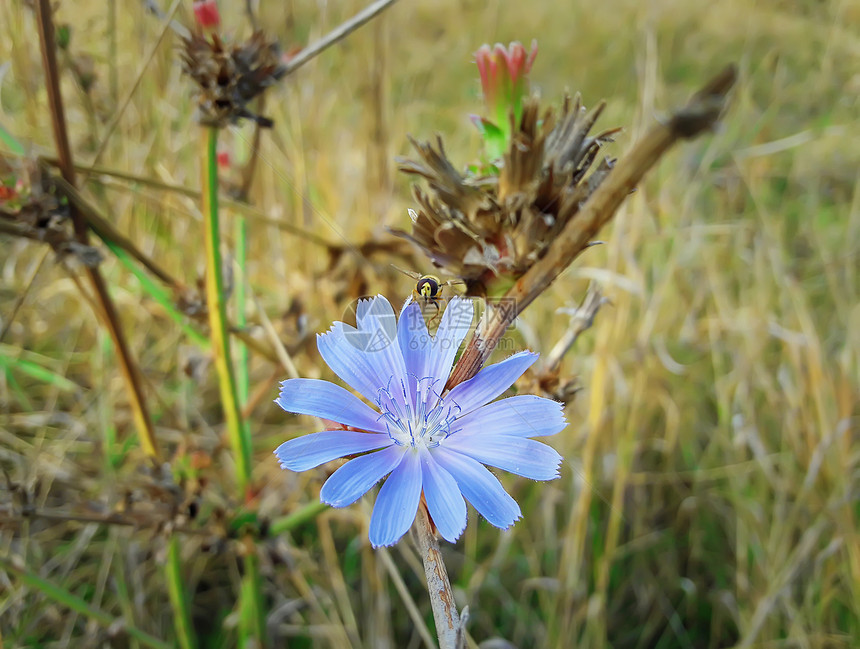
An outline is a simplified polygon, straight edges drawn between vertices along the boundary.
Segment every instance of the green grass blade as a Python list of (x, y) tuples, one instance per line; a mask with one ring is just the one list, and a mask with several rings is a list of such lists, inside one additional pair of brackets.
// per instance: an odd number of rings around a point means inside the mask
[(16, 355), (11, 355), (12, 348), (5, 346), (0, 346), (0, 367), (10, 372), (17, 371), (39, 381), (50, 385), (61, 391), (75, 391), (81, 389), (78, 385), (66, 378), (34, 362)]
[(20, 385), (8, 366), (4, 364), (2, 357), (0, 357), (0, 369), (2, 369), (10, 388), (14, 392), (22, 407), (27, 411), (32, 411), (33, 407), (32, 403), (23, 389)]
[[(0, 568), (15, 575), (26, 585), (39, 591), (47, 597), (63, 606), (80, 614), (106, 628), (114, 626), (120, 621), (101, 610), (93, 607), (82, 599), (22, 566), (10, 558), (0, 555)], [(138, 641), (143, 645), (152, 649), (174, 649), (171, 645), (132, 626), (122, 623), (120, 627), (126, 635)]]
[(285, 517), (274, 520), (270, 526), (270, 533), (275, 536), (291, 530), (313, 519), (330, 507), (322, 502), (308, 504), (301, 509)]
[(174, 624), (177, 640), (181, 649), (194, 649), (198, 646), (196, 636), (192, 624), (182, 573), (182, 563), (179, 539), (177, 535), (172, 535), (168, 542), (168, 549), (166, 569), (168, 592), (174, 614)]
[(10, 133), (0, 124), (0, 142), (10, 151), (15, 155), (24, 156), (26, 152), (23, 145)]
[[(253, 550), (244, 557), (244, 574), (242, 578), (239, 605), (240, 618), (239, 625), (239, 647), (248, 647), (257, 646), (254, 639), (265, 639), (265, 611), (262, 596), (262, 582), (260, 574), (259, 559)], [(253, 549), (253, 539), (246, 537), (246, 543)]]
[(145, 293), (161, 306), (170, 318), (180, 326), (185, 333), (195, 344), (204, 349), (208, 349), (210, 345), (210, 340), (188, 323), (187, 319), (175, 306), (171, 294), (162, 286), (156, 282), (134, 262), (131, 256), (121, 247), (102, 235), (102, 240), (116, 257), (138, 280)]

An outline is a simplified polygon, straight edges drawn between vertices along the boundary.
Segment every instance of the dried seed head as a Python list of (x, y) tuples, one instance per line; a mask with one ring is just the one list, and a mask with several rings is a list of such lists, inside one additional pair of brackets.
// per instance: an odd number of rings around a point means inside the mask
[(548, 244), (576, 214), (580, 207), (610, 169), (612, 161), (606, 158), (587, 176), (602, 147), (620, 129), (612, 129), (593, 135), (588, 135), (604, 106), (603, 102), (587, 113), (578, 95), (573, 99), (566, 97), (557, 115), (548, 109), (541, 117), (537, 97), (526, 100), (508, 146), (497, 168), (473, 169), (461, 174), (446, 156), (441, 137), (435, 146), (411, 140), (420, 160), (398, 160), (400, 171), (424, 177), (429, 190), (414, 187), (413, 192), (419, 207), (412, 215), (412, 232), (396, 230), (395, 234), (414, 242), (439, 267), (464, 280), (469, 294), (495, 293), (494, 287), (503, 286), (522, 275), (544, 252)]
[(16, 222), (39, 233), (42, 238), (48, 238), (48, 231), (65, 231), (68, 219), (68, 208), (58, 199), (57, 190), (49, 175), (45, 173), (36, 160), (25, 158), (17, 159), (11, 158), (7, 159), (3, 158), (0, 162), (0, 217)]
[(216, 33), (209, 36), (194, 34), (184, 40), (183, 69), (194, 80), (198, 87), (200, 122), (206, 125), (222, 128), (243, 118), (253, 119), (262, 126), (271, 128), (272, 120), (249, 111), (248, 103), (287, 73), (277, 42), (267, 40), (261, 31), (257, 31), (242, 45), (227, 45)]

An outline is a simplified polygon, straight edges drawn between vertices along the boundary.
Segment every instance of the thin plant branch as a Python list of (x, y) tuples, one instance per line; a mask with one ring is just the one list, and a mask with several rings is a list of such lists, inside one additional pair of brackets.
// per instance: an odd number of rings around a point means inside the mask
[[(249, 157), (241, 173), (241, 183), (236, 194), (236, 200), (241, 203), (248, 203), (251, 187), (259, 158), (258, 153), (260, 147), (262, 126), (257, 122), (255, 122), (254, 131), (251, 144)], [(257, 114), (263, 114), (265, 106), (265, 94), (261, 94), (257, 100), (257, 105), (256, 110)]]
[(20, 308), (23, 304), (29, 294), (35, 280), (42, 267), (50, 249), (45, 248), (43, 253), (30, 275), (25, 282), (24, 289), (17, 298), (9, 315), (3, 324), (3, 328), (0, 331), (0, 343), (4, 339), (10, 328)]
[(146, 268), (161, 281), (175, 291), (180, 292), (185, 288), (156, 262), (145, 254), (135, 245), (133, 241), (117, 230), (110, 221), (100, 214), (96, 207), (85, 198), (73, 185), (63, 178), (52, 178), (62, 193), (76, 208), (80, 216), (97, 236), (108, 246), (115, 245), (124, 250)]
[(34, 228), (25, 227), (15, 223), (0, 220), (0, 233), (13, 237), (24, 238), (42, 242), (45, 240), (40, 237), (38, 231)]
[(278, 361), (287, 373), (290, 378), (298, 378), (300, 375), (286, 347), (279, 337), (275, 328), (270, 319), (255, 296), (253, 296), (255, 306), (260, 317), (263, 328), (271, 344)]
[(344, 38), (393, 4), (397, 0), (377, 0), (350, 19), (346, 21), (312, 44), (302, 50), (285, 65), (286, 70), (285, 75), (290, 74), (328, 48)]
[[(155, 43), (151, 46), (149, 51), (143, 58), (143, 63), (131, 86), (113, 116), (105, 131), (100, 144), (92, 161), (93, 166), (97, 165), (101, 158), (114, 131), (118, 125), (137, 89), (155, 53), (161, 45), (169, 29), (172, 18), (181, 4), (181, 0), (175, 0), (168, 11), (167, 18)], [(89, 173), (93, 172), (90, 168)]]
[(204, 219), (204, 241), (206, 253), (206, 293), (213, 351), (221, 392), (221, 401), (231, 446), (235, 456), (237, 479), (240, 495), (245, 498), (250, 483), (252, 471), (252, 444), (246, 422), (242, 420), (237, 397), (234, 371), (232, 367), (229, 334), (227, 320), (222, 257), (220, 249), (221, 241), (218, 202), (217, 145), (218, 129), (204, 126), (201, 132), (202, 208)]
[[(217, 144), (219, 129), (205, 125), (201, 130), (202, 210), (204, 221), (204, 244), (206, 260), (206, 292), (213, 353), (227, 433), (236, 463), (236, 479), (240, 498), (246, 503), (252, 491), (253, 446), (247, 421), (242, 417), (235, 372), (232, 361), (230, 340), (227, 322), (227, 295), (224, 284), (224, 268), (220, 247), (221, 243), (218, 192), (219, 185), (217, 159)], [(240, 646), (266, 646), (265, 613), (258, 555), (254, 540), (247, 532), (242, 539), (242, 564), (244, 568), (238, 600), (239, 616), (238, 632)]]
[[(336, 250), (340, 245), (331, 243), (312, 232), (293, 225), (282, 220), (267, 216), (259, 210), (241, 201), (231, 199), (227, 197), (222, 197), (222, 206), (237, 212), (245, 216), (250, 220), (274, 226), (288, 233), (293, 234), (309, 242), (330, 250)], [(201, 195), (200, 191), (180, 185), (166, 183), (162, 181), (103, 167), (93, 167), (75, 164), (76, 171), (90, 172), (94, 176), (104, 176), (150, 187), (162, 191), (176, 193), (187, 197), (199, 202)], [(59, 165), (59, 161), (55, 158), (46, 157), (42, 159), (53, 165)], [(94, 182), (96, 178), (90, 177), (88, 182)], [(119, 187), (119, 185), (110, 185), (106, 186)]]
[(376, 553), (390, 577), (395, 587), (418, 634), (428, 649), (435, 649), (437, 645), (433, 640), (427, 628), (424, 620), (399, 571), (389, 553), (387, 549), (383, 547), (378, 549)]
[(592, 282), (581, 305), (575, 309), (566, 311), (572, 316), (569, 325), (562, 337), (553, 347), (547, 356), (544, 370), (551, 373), (557, 370), (564, 356), (576, 342), (580, 335), (591, 327), (600, 308), (610, 300), (603, 296), (599, 288)]

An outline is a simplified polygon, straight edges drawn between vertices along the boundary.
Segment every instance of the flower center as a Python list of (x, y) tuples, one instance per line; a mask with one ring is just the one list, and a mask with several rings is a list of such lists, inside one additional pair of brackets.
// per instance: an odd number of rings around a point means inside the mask
[(413, 377), (414, 385), (407, 386), (402, 380), (397, 393), (392, 392), (390, 380), (388, 386), (378, 391), (377, 404), (381, 412), (380, 418), (384, 420), (389, 437), (397, 444), (403, 446), (433, 448), (439, 445), (450, 433), (450, 427), (457, 417), (460, 409), (455, 403), (443, 404), (440, 396), (433, 388), (433, 384), (439, 380), (431, 377), (417, 378)]

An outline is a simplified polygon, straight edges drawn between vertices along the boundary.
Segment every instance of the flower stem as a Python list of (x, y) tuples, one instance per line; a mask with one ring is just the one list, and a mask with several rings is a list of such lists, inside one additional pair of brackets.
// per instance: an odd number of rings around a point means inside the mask
[[(247, 324), (247, 320), (245, 307), (246, 303), (246, 281), (247, 225), (244, 216), (235, 215), (235, 228), (236, 264), (240, 274), (235, 283), (236, 322), (237, 329), (244, 330)], [(237, 393), (240, 407), (245, 405), (248, 401), (250, 389), (249, 366), (249, 350), (242, 340), (237, 340)]]
[(207, 263), (206, 280), (206, 294), (214, 358), (220, 388), (222, 405), (230, 443), (237, 466), (237, 483), (243, 498), (250, 481), (252, 466), (252, 455), (250, 434), (241, 416), (235, 379), (231, 362), (222, 264), (218, 201), (217, 150), (218, 130), (211, 127), (204, 127), (203, 142), (202, 210), (204, 219), (205, 245)]
[[(227, 297), (224, 289), (218, 204), (217, 128), (204, 127), (202, 139), (202, 211), (204, 219), (204, 234), (207, 265), (206, 280), (206, 291), (213, 352), (229, 440), (235, 459), (238, 491), (243, 502), (248, 498), (252, 471), (252, 445), (247, 422), (242, 418), (235, 377), (232, 366), (227, 319)], [(265, 613), (259, 567), (253, 539), (245, 537), (246, 549), (243, 561), (245, 569), (239, 596), (239, 634), (241, 647), (262, 646), (265, 642)]]
[(445, 565), (440, 552), (438, 540), (432, 527), (426, 506), (422, 501), (418, 509), (415, 528), (420, 553), (422, 558), (440, 649), (457, 649), (462, 645), (458, 640), (462, 635), (461, 623), (457, 610), (453, 592)]

